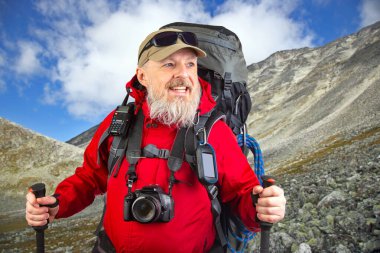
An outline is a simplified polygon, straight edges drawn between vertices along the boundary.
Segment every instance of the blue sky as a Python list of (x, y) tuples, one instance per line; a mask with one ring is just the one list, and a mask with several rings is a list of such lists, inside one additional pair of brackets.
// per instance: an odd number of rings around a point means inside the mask
[(106, 114), (122, 101), (125, 93), (125, 84), (135, 72), (138, 45), (147, 34), (165, 24), (177, 21), (193, 22), (224, 26), (234, 31), (242, 39), (244, 53), (248, 64), (263, 60), (276, 51), (305, 47), (318, 47), (344, 36), (356, 32), (361, 28), (380, 20), (380, 0), (229, 0), (225, 1), (217, 0), (177, 0), (108, 1), (100, 0), (58, 0), (54, 1), (0, 0), (0, 116), (42, 134), (62, 141), (66, 141), (100, 122)]

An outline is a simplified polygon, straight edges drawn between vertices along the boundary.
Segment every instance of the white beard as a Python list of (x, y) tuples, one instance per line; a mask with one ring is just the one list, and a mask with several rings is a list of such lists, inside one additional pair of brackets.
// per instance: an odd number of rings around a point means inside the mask
[(170, 87), (176, 86), (183, 85), (187, 87), (192, 87), (183, 80), (176, 80), (176, 81), (169, 83), (168, 87), (160, 91), (155, 90), (153, 87), (155, 85), (149, 85), (147, 88), (147, 100), (150, 110), (150, 117), (157, 120), (162, 123), (169, 126), (171, 125), (175, 125), (179, 127), (188, 127), (192, 125), (194, 117), (197, 111), (201, 95), (199, 84), (196, 88), (191, 91), (194, 92), (194, 97), (189, 101), (184, 100), (182, 97), (176, 97), (171, 101), (168, 100), (167, 94), (167, 89)]

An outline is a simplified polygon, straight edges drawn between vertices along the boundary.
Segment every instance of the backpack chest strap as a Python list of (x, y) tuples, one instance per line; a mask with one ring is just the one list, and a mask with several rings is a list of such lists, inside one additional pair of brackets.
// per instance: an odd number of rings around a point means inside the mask
[(142, 153), (143, 157), (148, 158), (155, 158), (168, 159), (170, 151), (167, 149), (158, 149), (155, 145), (151, 144), (149, 144), (143, 148)]

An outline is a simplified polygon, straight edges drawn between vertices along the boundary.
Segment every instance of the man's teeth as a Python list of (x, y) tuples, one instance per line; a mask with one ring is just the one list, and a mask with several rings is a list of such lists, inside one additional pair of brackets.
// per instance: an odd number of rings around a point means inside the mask
[(185, 87), (174, 87), (170, 89), (177, 91), (183, 91), (181, 92), (186, 91), (187, 88)]

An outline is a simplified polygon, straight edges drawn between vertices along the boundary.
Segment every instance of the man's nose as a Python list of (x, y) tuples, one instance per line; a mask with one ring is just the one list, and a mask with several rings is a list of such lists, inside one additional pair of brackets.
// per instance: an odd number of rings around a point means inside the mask
[(175, 77), (180, 77), (185, 78), (189, 77), (189, 72), (187, 71), (189, 71), (186, 65), (187, 64), (178, 64), (176, 67)]

